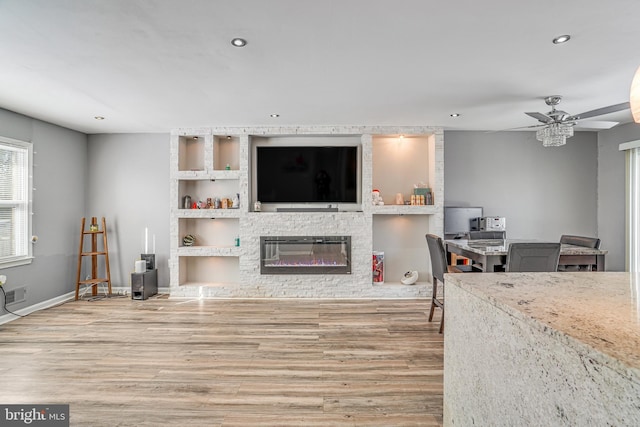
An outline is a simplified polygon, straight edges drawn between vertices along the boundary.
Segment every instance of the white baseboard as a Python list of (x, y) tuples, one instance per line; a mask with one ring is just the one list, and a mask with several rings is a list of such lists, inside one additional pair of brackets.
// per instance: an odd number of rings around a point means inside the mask
[[(17, 310), (11, 310), (14, 312), (22, 316), (25, 316), (34, 312), (52, 307), (74, 299), (75, 297), (75, 291), (62, 295), (39, 303)], [(19, 318), (19, 317), (9, 313), (0, 316), (0, 325), (10, 322)]]

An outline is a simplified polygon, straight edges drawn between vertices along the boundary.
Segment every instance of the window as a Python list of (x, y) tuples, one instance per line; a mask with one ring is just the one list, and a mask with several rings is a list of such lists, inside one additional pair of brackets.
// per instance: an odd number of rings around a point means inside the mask
[(7, 138), (0, 137), (0, 268), (9, 267), (30, 263), (32, 258), (31, 247), (29, 240), (31, 233), (31, 212), (32, 144)]
[(640, 141), (634, 141), (620, 144), (620, 150), (626, 150), (626, 174), (627, 178), (626, 217), (627, 236), (626, 249), (627, 256), (626, 265), (627, 271), (636, 273), (640, 273)]

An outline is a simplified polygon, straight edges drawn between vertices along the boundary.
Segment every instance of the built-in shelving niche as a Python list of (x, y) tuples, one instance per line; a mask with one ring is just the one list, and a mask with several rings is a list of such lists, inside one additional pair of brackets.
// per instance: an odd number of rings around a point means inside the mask
[(180, 273), (179, 282), (179, 286), (213, 286), (223, 284), (236, 284), (240, 282), (239, 271), (239, 257), (201, 256), (179, 256), (179, 269)]

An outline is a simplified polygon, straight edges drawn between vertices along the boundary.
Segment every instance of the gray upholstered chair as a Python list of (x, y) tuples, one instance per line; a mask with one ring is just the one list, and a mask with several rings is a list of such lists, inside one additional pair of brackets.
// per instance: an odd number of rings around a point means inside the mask
[(557, 272), (561, 246), (560, 243), (524, 242), (522, 243), (511, 243), (508, 248), (506, 270), (508, 272)]
[[(472, 267), (467, 265), (453, 266), (448, 265), (443, 241), (439, 236), (431, 234), (426, 234), (426, 238), (431, 262), (432, 278), (432, 295), (430, 311), (428, 321), (432, 322), (435, 307), (441, 308), (442, 314), (439, 332), (442, 333), (444, 328), (444, 276), (445, 272), (454, 273), (473, 272)], [(438, 293), (438, 282), (442, 283), (442, 292)]]
[[(469, 246), (473, 246), (477, 243), (483, 246), (490, 244), (490, 242), (475, 242), (484, 240), (495, 241), (491, 243), (491, 244), (496, 244), (503, 245), (506, 238), (506, 231), (481, 230), (479, 231), (470, 231), (468, 237), (469, 242)], [(470, 263), (474, 266), (475, 269), (482, 271), (484, 270), (484, 266), (480, 263), (471, 261)]]
[(469, 231), (469, 240), (483, 240), (500, 239), (504, 240), (506, 237), (506, 232), (504, 231), (483, 230), (479, 231)]
[[(562, 235), (560, 239), (560, 244), (569, 244), (588, 248), (599, 249), (601, 242), (599, 238), (594, 237), (590, 237), (571, 235)], [(592, 265), (563, 265), (558, 267), (558, 271), (592, 271)]]

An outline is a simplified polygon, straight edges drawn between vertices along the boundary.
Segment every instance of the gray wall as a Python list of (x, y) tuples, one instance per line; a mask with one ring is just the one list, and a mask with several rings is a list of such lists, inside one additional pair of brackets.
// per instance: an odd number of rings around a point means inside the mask
[(544, 148), (535, 138), (535, 132), (493, 132), (445, 131), (445, 206), (482, 206), (486, 216), (505, 216), (507, 223), (507, 236), (511, 238), (530, 238), (557, 241), (562, 234), (597, 236), (597, 137), (595, 133), (577, 132), (564, 146)]
[[(169, 255), (169, 134), (107, 134), (90, 136), (0, 109), (0, 134), (10, 138), (32, 141), (34, 145), (34, 205), (33, 232), (40, 237), (33, 250), (35, 258), (32, 265), (2, 269), (8, 278), (5, 290), (27, 286), (27, 301), (9, 307), (16, 310), (74, 291), (80, 219), (84, 216), (105, 216), (107, 220), (113, 286), (129, 286), (134, 263), (143, 249), (145, 226), (156, 236), (156, 251), (160, 287), (169, 286), (167, 262)], [(618, 151), (618, 144), (640, 138), (640, 125), (631, 124), (598, 133), (578, 133), (563, 147), (543, 148), (532, 132), (481, 132), (445, 131), (445, 205), (484, 206), (486, 216), (507, 216), (508, 236), (515, 238), (536, 238), (554, 240), (564, 233), (599, 236), (610, 255), (607, 260), (607, 270), (624, 270), (624, 154)]]
[(27, 300), (23, 303), (17, 303), (7, 307), (13, 311), (54, 298), (74, 290), (75, 286), (80, 220), (83, 215), (85, 206), (84, 187), (87, 179), (86, 150), (86, 135), (11, 112), (0, 109), (0, 134), (6, 137), (32, 142), (34, 148), (33, 191), (33, 233), (40, 238), (33, 247), (34, 261), (29, 265), (9, 268), (0, 270), (7, 278), (6, 291), (23, 286), (27, 287)]
[(156, 240), (156, 263), (158, 270), (158, 287), (169, 287), (168, 259), (169, 252), (169, 134), (102, 134), (88, 136), (88, 163), (90, 171), (86, 189), (87, 205), (87, 216), (105, 217), (107, 225), (112, 286), (130, 287), (130, 274), (134, 269), (134, 263), (144, 251), (144, 232), (147, 227), (149, 238), (148, 248), (152, 252), (152, 235)]
[(599, 162), (598, 169), (599, 176), (598, 183), (598, 230), (602, 243), (602, 247), (608, 249), (607, 269), (621, 271), (625, 270), (625, 153), (619, 150), (619, 144), (640, 139), (640, 124), (627, 124), (609, 130), (600, 132), (598, 136), (598, 158)]

